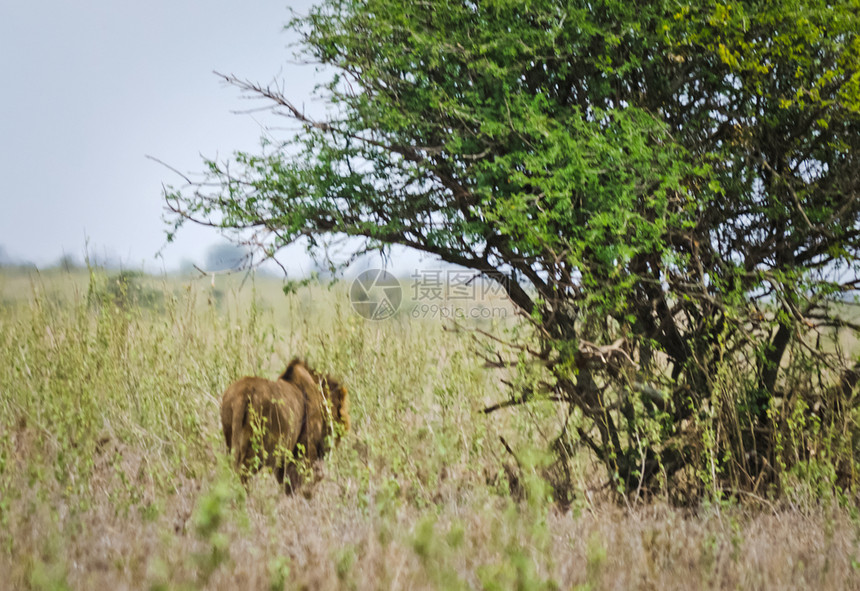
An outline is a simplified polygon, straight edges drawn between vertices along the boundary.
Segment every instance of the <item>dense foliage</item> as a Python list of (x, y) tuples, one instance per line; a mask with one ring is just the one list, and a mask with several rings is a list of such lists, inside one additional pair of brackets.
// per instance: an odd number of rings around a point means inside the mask
[(670, 485), (686, 498), (706, 488), (761, 491), (798, 465), (824, 461), (829, 479), (855, 483), (853, 391), (857, 377), (838, 337), (852, 325), (846, 303), (857, 288), (860, 236), (860, 7), (856, 0), (747, 2), (490, 1), (424, 2), (327, 0), (289, 25), (303, 35), (303, 55), (336, 73), (320, 93), (332, 105), (330, 121), (310, 120), (281, 90), (226, 77), (240, 88), (270, 100), (274, 109), (302, 124), (302, 130), (281, 145), (266, 143), (260, 155), (239, 153), (232, 164), (208, 160), (206, 179), (166, 194), (175, 228), (187, 220), (254, 233), (249, 240), (270, 255), (300, 238), (362, 236), (368, 249), (399, 243), (496, 277), (534, 328), (533, 336), (491, 356), (496, 364), (540, 362), (537, 377), (519, 382), (509, 404), (550, 397), (564, 405), (570, 418), (557, 441), (556, 491), (561, 498), (569, 492), (565, 458), (577, 444), (590, 447), (619, 491), (642, 492)]

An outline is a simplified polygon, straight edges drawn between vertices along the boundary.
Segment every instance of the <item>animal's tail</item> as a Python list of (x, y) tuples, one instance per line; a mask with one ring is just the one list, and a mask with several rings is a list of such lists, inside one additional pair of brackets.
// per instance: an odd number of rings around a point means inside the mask
[(238, 397), (233, 401), (232, 416), (232, 434), (231, 449), (236, 469), (241, 471), (250, 447), (250, 430), (245, 427), (248, 425), (248, 415), (250, 398), (246, 395)]

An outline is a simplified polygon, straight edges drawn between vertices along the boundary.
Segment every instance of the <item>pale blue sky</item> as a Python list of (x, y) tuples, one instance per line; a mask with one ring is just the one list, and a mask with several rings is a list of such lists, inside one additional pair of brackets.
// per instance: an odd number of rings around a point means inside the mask
[(220, 84), (213, 69), (266, 83), (276, 76), (288, 81), (287, 92), (299, 103), (310, 102), (313, 85), (320, 80), (312, 67), (291, 65), (293, 38), (282, 29), (289, 18), (288, 4), (305, 11), (310, 1), (287, 3), (282, 0), (151, 0), (147, 2), (3, 0), (0, 4), (0, 158), (0, 244), (11, 257), (48, 266), (65, 252), (82, 259), (86, 239), (96, 255), (118, 257), (125, 266), (172, 269), (184, 259), (203, 261), (207, 249), (219, 239), (213, 231), (188, 227), (163, 252), (163, 263), (153, 257), (165, 244), (160, 185), (180, 180), (145, 156), (152, 155), (183, 171), (201, 171), (201, 156), (228, 155), (236, 149), (255, 149), (266, 115), (238, 115), (231, 112), (252, 107), (234, 88)]

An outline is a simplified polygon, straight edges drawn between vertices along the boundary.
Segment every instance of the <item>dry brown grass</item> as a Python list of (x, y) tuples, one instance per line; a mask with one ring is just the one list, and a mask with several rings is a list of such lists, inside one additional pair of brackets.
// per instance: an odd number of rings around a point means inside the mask
[[(445, 502), (423, 510), (402, 502), (395, 508), (365, 508), (357, 500), (353, 484), (328, 480), (316, 487), (311, 498), (282, 496), (277, 488), (261, 481), (244, 503), (228, 502), (218, 533), (230, 541), (222, 557), (213, 557), (213, 541), (201, 536), (193, 508), (212, 483), (187, 481), (169, 498), (162, 514), (152, 522), (136, 511), (120, 516), (106, 498), (96, 501), (83, 517), (52, 519), (37, 502), (28, 515), (16, 515), (7, 526), (16, 539), (13, 552), (0, 555), (0, 566), (5, 574), (0, 589), (51, 588), (51, 576), (75, 589), (203, 588), (212, 589), (268, 589), (282, 577), (287, 589), (437, 589), (441, 588), (680, 589), (860, 589), (857, 567), (857, 521), (845, 510), (835, 508), (806, 511), (749, 512), (739, 508), (700, 511), (693, 515), (659, 504), (630, 511), (607, 505), (592, 507), (580, 514), (550, 510), (537, 516), (501, 498), (470, 491), (460, 495), (444, 490)], [(370, 489), (375, 501), (386, 494)], [(431, 538), (422, 539), (422, 531), (433, 531)], [(54, 548), (46, 548), (46, 541), (54, 539)]]
[[(519, 451), (545, 444), (542, 432), (555, 432), (556, 410), (549, 404), (485, 415), (477, 411), (503, 396), (497, 380), (475, 362), (469, 338), (442, 330), (440, 323), (402, 319), (370, 324), (352, 314), (341, 290), (317, 287), (277, 300), (277, 286), (261, 283), (252, 303), (249, 289), (228, 296), (217, 306), (210, 287), (166, 284), (162, 306), (152, 309), (124, 309), (102, 299), (88, 304), (85, 291), (46, 284), (62, 277), (34, 279), (24, 291), (0, 280), (0, 472), (0, 589), (704, 589), (860, 589), (860, 520), (852, 493), (801, 487), (785, 500), (750, 503), (718, 502), (691, 510), (674, 509), (661, 500), (625, 509), (602, 499), (591, 478), (590, 461), (582, 457), (581, 493), (568, 511), (552, 504), (539, 473), (540, 457), (524, 453), (515, 495), (509, 488), (511, 458), (498, 442), (501, 434)], [(327, 460), (324, 479), (301, 495), (286, 498), (271, 476), (257, 475), (246, 493), (231, 467), (220, 434), (217, 400), (227, 383), (243, 374), (273, 375), (292, 354), (306, 355), (316, 366), (343, 377), (353, 399), (353, 430)]]

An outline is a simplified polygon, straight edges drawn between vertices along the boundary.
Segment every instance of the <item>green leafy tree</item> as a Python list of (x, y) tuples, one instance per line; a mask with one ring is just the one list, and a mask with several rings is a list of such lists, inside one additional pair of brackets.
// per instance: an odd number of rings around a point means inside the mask
[(507, 406), (547, 397), (567, 406), (571, 419), (554, 446), (562, 459), (578, 443), (592, 449), (619, 491), (652, 490), (683, 472), (704, 470), (703, 425), (720, 424), (710, 446), (713, 485), (756, 488), (767, 471), (780, 464), (775, 403), (804, 385), (821, 394), (832, 382), (845, 398), (858, 380), (841, 356), (810, 344), (810, 330), (849, 325), (837, 305), (857, 288), (860, 239), (860, 8), (855, 0), (695, 3), (600, 0), (593, 2), (482, 0), (422, 2), (327, 0), (289, 25), (301, 34), (303, 56), (335, 73), (319, 92), (332, 108), (330, 120), (311, 120), (280, 90), (225, 75), (227, 82), (270, 101), (274, 110), (300, 123), (302, 130), (281, 144), (265, 143), (260, 154), (237, 153), (232, 163), (208, 161), (204, 180), (166, 193), (175, 229), (187, 220), (251, 233), (268, 255), (303, 237), (315, 248), (323, 236), (361, 237), (365, 249), (400, 244), (497, 278), (534, 328), (533, 337), (517, 346), (543, 368), (541, 379), (512, 393)]

